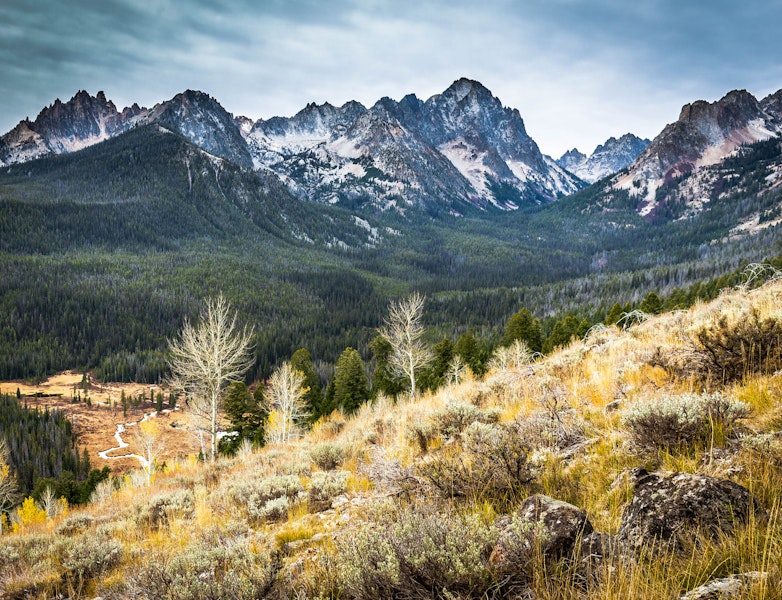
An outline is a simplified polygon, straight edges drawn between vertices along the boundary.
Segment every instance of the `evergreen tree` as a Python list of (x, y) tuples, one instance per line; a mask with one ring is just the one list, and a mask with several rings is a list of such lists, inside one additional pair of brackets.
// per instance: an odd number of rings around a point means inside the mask
[(368, 381), (360, 354), (355, 349), (348, 347), (343, 352), (337, 362), (333, 383), (334, 402), (349, 414), (353, 413), (370, 398), (370, 393)]
[(617, 302), (612, 306), (607, 315), (604, 321), (605, 325), (616, 325), (621, 318), (623, 313), (626, 312), (620, 303)]
[(309, 415), (310, 422), (314, 422), (323, 415), (323, 398), (320, 379), (313, 365), (309, 351), (304, 348), (300, 348), (291, 356), (291, 367), (304, 375), (304, 386), (307, 390), (304, 397)]
[(551, 333), (544, 343), (544, 353), (549, 353), (556, 348), (568, 344), (574, 337), (578, 337), (581, 330), (585, 323), (588, 328), (588, 322), (584, 323), (572, 314), (568, 314), (565, 318), (556, 322)]
[(516, 340), (524, 341), (532, 352), (540, 352), (542, 349), (542, 341), (543, 335), (540, 321), (534, 318), (530, 311), (526, 308), (522, 308), (511, 316), (506, 323), (504, 334), (500, 344), (503, 346), (509, 346)]
[(248, 439), (255, 445), (259, 446), (264, 444), (264, 428), (268, 410), (263, 394), (263, 386), (258, 386), (252, 395), (244, 382), (233, 382), (227, 388), (223, 402), (223, 409), (235, 435), (225, 437), (221, 440), (220, 451), (232, 455), (244, 439)]
[(639, 309), (644, 312), (651, 315), (658, 314), (663, 311), (663, 304), (658, 295), (654, 292), (649, 292), (641, 304)]
[(373, 354), (373, 358), (375, 365), (373, 374), (372, 395), (377, 396), (380, 392), (394, 398), (404, 390), (404, 382), (398, 377), (390, 363), (390, 358), (393, 352), (393, 347), (386, 337), (382, 335), (377, 335), (370, 343), (370, 348)]
[(454, 356), (454, 345), (449, 338), (444, 338), (433, 347), (434, 359), (429, 369), (423, 373), (421, 377), (422, 387), (431, 390), (435, 390), (444, 385), (449, 366)]
[(460, 336), (453, 348), (453, 353), (460, 356), (475, 374), (481, 374), (485, 372), (486, 353), (481, 349), (472, 329)]

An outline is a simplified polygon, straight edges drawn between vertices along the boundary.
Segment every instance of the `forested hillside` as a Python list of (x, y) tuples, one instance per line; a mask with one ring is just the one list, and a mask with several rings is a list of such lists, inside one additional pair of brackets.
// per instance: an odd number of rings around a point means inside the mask
[(8, 394), (0, 394), (0, 439), (4, 440), (9, 453), (11, 471), (14, 475), (19, 493), (23, 496), (35, 493), (36, 498), (40, 498), (40, 494), (47, 486), (51, 486), (56, 498), (64, 497), (71, 503), (86, 503), (96, 484), (110, 475), (108, 469), (101, 471), (92, 468), (88, 452), (79, 448), (71, 423), (61, 411), (29, 409), (16, 398)]
[[(737, 232), (736, 225), (758, 213), (771, 216), (780, 204), (780, 191), (757, 194), (750, 189), (710, 202), (697, 218), (644, 220), (626, 192), (617, 191), (607, 205), (599, 185), (545, 206), (524, 208), (512, 213), (474, 210), (460, 217), (415, 210), (377, 214), (296, 200), (273, 176), (245, 171), (197, 149), (175, 134), (148, 125), (80, 152), (3, 168), (0, 177), (0, 378), (38, 378), (65, 368), (92, 369), (99, 379), (158, 381), (164, 374), (166, 340), (175, 335), (185, 317), (193, 318), (201, 301), (222, 291), (256, 333), (256, 362), (247, 379), (262, 379), (300, 347), (307, 348), (325, 377), (345, 347), (357, 347), (365, 360), (372, 358), (369, 346), (389, 299), (417, 290), (428, 295), (427, 320), (433, 344), (445, 336), (455, 341), (470, 329), (490, 347), (501, 337), (504, 323), (521, 308), (530, 309), (548, 335), (569, 312), (591, 323), (602, 321), (614, 305), (639, 304), (650, 291), (661, 296), (782, 253), (775, 226)], [(767, 154), (761, 147), (742, 156), (747, 173), (761, 172)]]

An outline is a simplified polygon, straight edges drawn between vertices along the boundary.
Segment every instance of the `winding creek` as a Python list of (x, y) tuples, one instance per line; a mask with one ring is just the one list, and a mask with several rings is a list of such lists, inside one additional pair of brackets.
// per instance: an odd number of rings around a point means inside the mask
[[(145, 413), (141, 421), (137, 421), (117, 424), (114, 437), (117, 442), (117, 446), (98, 452), (98, 456), (105, 460), (111, 460), (129, 458), (133, 458), (139, 461), (141, 467), (146, 468), (148, 463), (147, 459), (140, 455), (133, 453), (129, 453), (110, 455), (112, 453), (129, 447), (129, 443), (123, 440), (122, 435), (126, 432), (128, 427), (137, 426), (147, 420), (156, 417), (158, 413), (156, 410), (148, 413)], [(171, 409), (165, 409), (160, 413), (165, 414), (172, 412)]]

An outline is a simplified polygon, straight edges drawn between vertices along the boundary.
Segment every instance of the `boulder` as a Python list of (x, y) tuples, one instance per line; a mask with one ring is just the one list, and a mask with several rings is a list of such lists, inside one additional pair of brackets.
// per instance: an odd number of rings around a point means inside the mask
[(497, 543), (490, 558), (491, 563), (501, 572), (520, 570), (524, 573), (538, 552), (546, 561), (572, 556), (577, 542), (594, 531), (585, 511), (568, 503), (554, 499), (544, 495), (535, 495), (526, 499), (513, 515), (501, 517), (496, 523), (500, 532)]
[(752, 586), (754, 582), (764, 581), (769, 574), (760, 572), (749, 572), (715, 580), (692, 590), (679, 598), (682, 600), (724, 600), (737, 597)]
[(734, 525), (746, 522), (752, 512), (758, 510), (757, 502), (746, 488), (728, 480), (687, 473), (649, 473), (641, 469), (633, 472), (634, 493), (630, 503), (624, 509), (617, 539), (626, 548), (637, 551), (648, 544), (665, 544), (680, 550), (684, 541), (698, 531), (705, 535), (729, 534), (733, 531)]

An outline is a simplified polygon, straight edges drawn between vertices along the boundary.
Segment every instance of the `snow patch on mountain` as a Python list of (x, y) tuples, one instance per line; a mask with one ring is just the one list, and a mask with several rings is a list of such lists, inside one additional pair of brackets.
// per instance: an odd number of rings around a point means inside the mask
[(566, 153), (556, 161), (559, 166), (569, 171), (588, 183), (593, 183), (617, 172), (630, 165), (645, 148), (649, 145), (650, 141), (628, 133), (618, 138), (610, 137), (605, 143), (596, 147), (592, 154), (588, 157), (574, 148)]
[(475, 191), (481, 196), (485, 196), (489, 194), (487, 179), (492, 170), (484, 163), (486, 152), (481, 152), (462, 138), (457, 139), (440, 145), (438, 149), (470, 183)]

